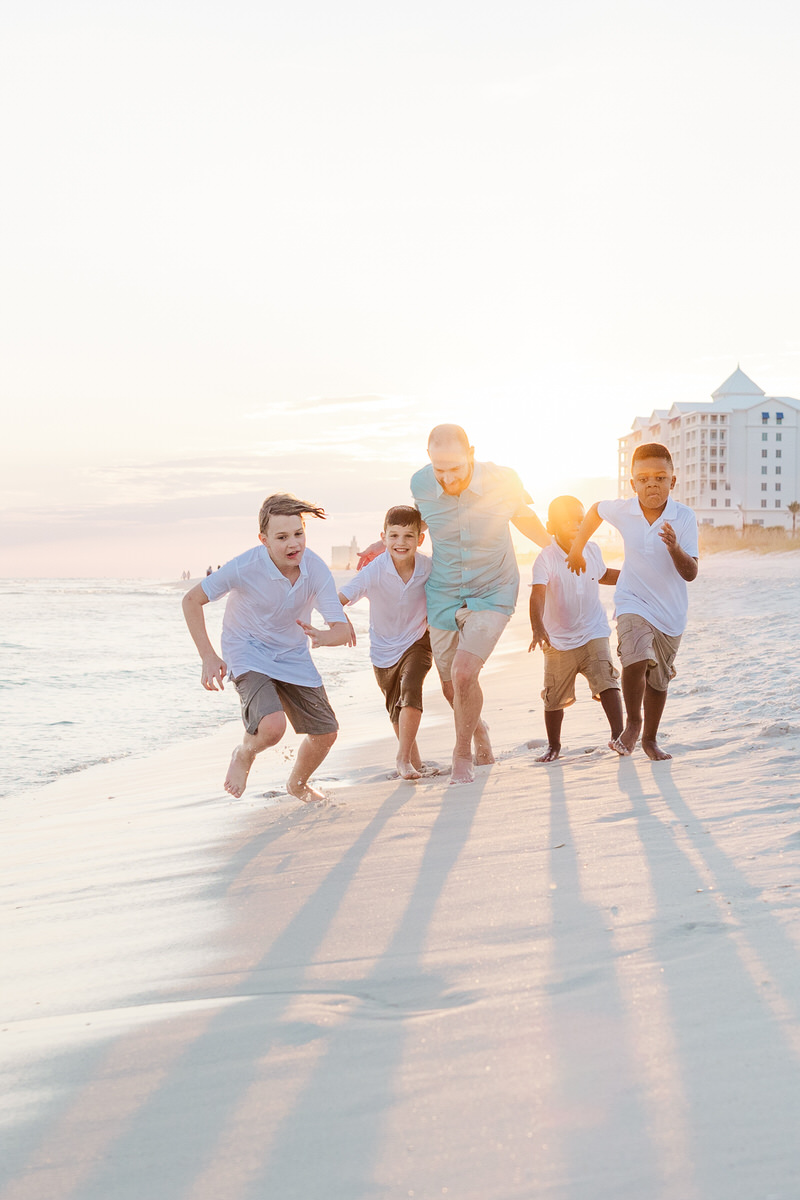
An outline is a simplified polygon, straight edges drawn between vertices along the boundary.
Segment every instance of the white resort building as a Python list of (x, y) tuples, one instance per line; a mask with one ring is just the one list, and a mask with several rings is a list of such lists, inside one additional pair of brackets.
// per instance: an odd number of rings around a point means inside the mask
[(701, 525), (747, 525), (776, 526), (792, 530), (792, 517), (785, 506), (800, 499), (800, 459), (798, 455), (798, 427), (800, 423), (800, 400), (769, 396), (738, 368), (712, 395), (711, 402), (675, 403), (668, 409), (654, 410), (649, 417), (636, 417), (630, 433), (619, 439), (619, 496), (630, 496), (631, 457), (637, 445), (649, 442), (665, 443), (672, 456), (677, 477), (674, 497), (693, 508)]

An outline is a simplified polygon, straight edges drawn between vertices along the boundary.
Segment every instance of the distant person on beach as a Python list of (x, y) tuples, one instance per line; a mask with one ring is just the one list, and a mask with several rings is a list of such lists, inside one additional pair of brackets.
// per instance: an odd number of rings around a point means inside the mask
[[(324, 509), (283, 492), (266, 498), (259, 513), (259, 545), (233, 559), (184, 594), (183, 609), (188, 628), (202, 659), (201, 686), (210, 691), (223, 690), (226, 674), (231, 678), (240, 698), (245, 733), (241, 745), (234, 749), (224, 786), (237, 799), (244, 793), (248, 775), (257, 754), (282, 740), (288, 718), (295, 732), (305, 734), (287, 784), (288, 793), (308, 803), (325, 798), (309, 784), (309, 779), (325, 758), (336, 740), (338, 724), (309, 651), (309, 641), (315, 646), (352, 644), (352, 630), (340, 604), (330, 570), (320, 557), (306, 548), (305, 514), (325, 518)], [(215, 651), (207, 634), (203, 606), (230, 592), (223, 619), (222, 638), (223, 660)], [(329, 629), (317, 630), (309, 624), (312, 608), (321, 614)]]
[(631, 485), (635, 495), (627, 500), (601, 501), (591, 507), (574, 539), (568, 558), (569, 568), (578, 574), (586, 570), (583, 548), (604, 519), (616, 528), (623, 537), (625, 556), (615, 593), (618, 651), (622, 665), (622, 690), (626, 714), (626, 728), (610, 745), (621, 755), (631, 755), (641, 735), (643, 751), (656, 762), (672, 757), (658, 746), (657, 735), (670, 681), (675, 675), (674, 662), (687, 619), (688, 593), (686, 584), (696, 578), (698, 570), (698, 529), (694, 511), (669, 497), (676, 481), (669, 449), (656, 442), (638, 446), (633, 453)]
[(205, 575), (206, 573), (206, 577), (212, 575), (213, 571), (213, 566), (209, 565), (206, 570)]
[(619, 673), (613, 663), (609, 641), (610, 627), (600, 600), (599, 584), (616, 585), (620, 571), (605, 567), (599, 546), (590, 541), (585, 545), (586, 571), (581, 576), (570, 572), (566, 559), (585, 514), (582, 503), (573, 496), (562, 496), (550, 502), (547, 529), (554, 541), (540, 552), (533, 566), (530, 605), (532, 637), (529, 651), (541, 646), (545, 658), (543, 698), (547, 749), (536, 761), (546, 763), (559, 758), (564, 708), (575, 703), (575, 684), (578, 673), (586, 678), (594, 698), (600, 701), (609, 722), (612, 741), (619, 737), (623, 728), (622, 705), (619, 688)]
[[(429, 463), (411, 478), (411, 492), (432, 539), (433, 565), (426, 589), (428, 621), (433, 653), (444, 695), (453, 708), (456, 735), (450, 784), (464, 784), (474, 780), (474, 764), (483, 765), (495, 762), (487, 726), (481, 717), (483, 698), (478, 676), (514, 612), (519, 588), (519, 573), (508, 522), (541, 547), (551, 541), (542, 523), (529, 507), (531, 499), (514, 470), (488, 462), (475, 462), (474, 449), (462, 427), (450, 424), (435, 426), (428, 439)], [(366, 549), (358, 562), (361, 567), (384, 549), (379, 541)]]
[(387, 552), (379, 555), (338, 591), (339, 599), (344, 606), (367, 596), (370, 603), (370, 655), (377, 682), (384, 696), (387, 710), (398, 740), (397, 771), (402, 779), (418, 780), (425, 771), (416, 740), (423, 709), (422, 692), (423, 683), (433, 663), (427, 623), (425, 584), (431, 572), (431, 558), (416, 551), (424, 539), (420, 512), (412, 506), (394, 506), (386, 512), (381, 540)]

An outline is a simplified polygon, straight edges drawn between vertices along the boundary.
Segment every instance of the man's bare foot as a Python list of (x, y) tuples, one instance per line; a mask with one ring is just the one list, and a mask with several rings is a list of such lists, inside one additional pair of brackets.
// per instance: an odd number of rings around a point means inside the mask
[(312, 803), (326, 800), (325, 794), (310, 786), (307, 781), (299, 779), (295, 779), (290, 775), (286, 789), (289, 794), (301, 800), (305, 803)]
[(654, 761), (662, 761), (671, 759), (672, 755), (662, 750), (654, 739), (642, 739), (642, 747), (647, 757)]
[(471, 758), (457, 758), (454, 754), (450, 780), (450, 786), (460, 784), (464, 784), (473, 782), (475, 777), (472, 760)]
[(415, 767), (410, 761), (404, 761), (398, 758), (396, 763), (398, 774), (400, 778), (411, 781), (421, 778), (422, 772)]
[(474, 763), (477, 765), (490, 765), (496, 762), (493, 752), (489, 736), (489, 727), (482, 719), (478, 724), (473, 735), (473, 751)]
[(225, 790), (235, 798), (240, 798), (244, 793), (250, 769), (254, 760), (254, 755), (250, 755), (240, 747), (236, 747), (233, 752), (224, 784)]
[(551, 762), (557, 759), (560, 753), (560, 745), (556, 746), (548, 745), (545, 753), (535, 759), (536, 762), (543, 763)]

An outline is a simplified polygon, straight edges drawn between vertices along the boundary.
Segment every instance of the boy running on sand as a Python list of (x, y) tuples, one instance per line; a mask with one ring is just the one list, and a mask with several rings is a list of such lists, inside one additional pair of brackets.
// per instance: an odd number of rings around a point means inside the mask
[(686, 623), (688, 608), (687, 585), (698, 573), (698, 529), (693, 510), (669, 497), (676, 481), (669, 449), (660, 443), (638, 445), (633, 454), (631, 485), (636, 495), (628, 500), (602, 501), (592, 506), (578, 531), (568, 557), (568, 565), (576, 574), (585, 571), (583, 548), (604, 519), (618, 529), (624, 541), (625, 558), (615, 593), (619, 655), (622, 663), (622, 689), (626, 713), (625, 730), (611, 745), (620, 755), (631, 755), (641, 734), (643, 749), (649, 758), (657, 761), (672, 758), (657, 744), (657, 734), (670, 680), (675, 677), (674, 661)]
[(386, 514), (381, 539), (388, 553), (380, 554), (338, 591), (339, 599), (344, 606), (367, 596), (370, 602), (370, 655), (376, 679), (385, 698), (386, 707), (399, 743), (396, 761), (398, 773), (405, 780), (419, 779), (424, 770), (416, 742), (422, 711), (422, 684), (432, 665), (432, 654), (428, 630), (425, 585), (431, 571), (431, 558), (416, 552), (424, 537), (419, 510), (410, 506), (394, 506)]
[[(287, 716), (296, 733), (306, 733), (287, 783), (287, 792), (308, 803), (325, 797), (309, 785), (309, 777), (319, 767), (337, 738), (338, 724), (309, 651), (309, 637), (315, 645), (352, 645), (353, 633), (339, 602), (330, 570), (320, 557), (306, 548), (304, 514), (325, 518), (324, 510), (284, 492), (267, 497), (259, 511), (259, 545), (236, 557), (187, 592), (182, 602), (186, 623), (202, 659), (201, 686), (210, 691), (222, 690), (224, 677), (229, 674), (240, 697), (245, 732), (242, 743), (233, 752), (224, 787), (236, 799), (244, 793), (250, 768), (259, 752), (278, 743), (285, 733)], [(203, 606), (230, 592), (223, 619), (222, 644), (224, 660), (217, 655), (207, 634)], [(307, 624), (315, 607), (330, 627), (318, 632)]]
[(620, 736), (623, 726), (622, 710), (617, 671), (612, 660), (609, 642), (610, 628), (600, 600), (599, 584), (616, 584), (620, 571), (605, 567), (599, 547), (593, 541), (586, 544), (586, 574), (576, 575), (567, 567), (567, 557), (585, 514), (582, 503), (573, 496), (561, 496), (551, 502), (548, 512), (547, 530), (555, 540), (539, 554), (533, 566), (530, 613), (533, 638), (528, 651), (541, 645), (545, 660), (543, 699), (545, 725), (548, 741), (547, 749), (536, 761), (549, 763), (559, 757), (564, 708), (575, 702), (575, 682), (578, 672), (585, 676), (594, 698), (601, 702), (610, 726), (612, 741)]

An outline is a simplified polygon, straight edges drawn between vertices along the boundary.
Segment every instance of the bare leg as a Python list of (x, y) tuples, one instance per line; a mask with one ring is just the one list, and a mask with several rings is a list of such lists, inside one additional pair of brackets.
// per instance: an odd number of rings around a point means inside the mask
[(625, 706), (626, 720), (625, 727), (620, 735), (609, 743), (610, 747), (623, 756), (631, 755), (638, 741), (642, 726), (642, 707), (644, 698), (647, 662), (644, 660), (622, 667), (622, 693)]
[(266, 716), (261, 719), (256, 734), (244, 733), (242, 744), (233, 751), (224, 786), (226, 791), (235, 798), (240, 798), (244, 793), (249, 773), (256, 756), (261, 751), (278, 743), (282, 738), (286, 728), (286, 719), (283, 711)]
[(308, 779), (324, 760), (335, 742), (337, 733), (318, 735), (307, 735), (299, 747), (294, 766), (287, 782), (287, 791), (292, 795), (308, 803), (325, 799), (324, 794), (309, 786)]
[(556, 760), (559, 756), (561, 745), (561, 732), (564, 710), (545, 711), (544, 715), (545, 725), (548, 741), (548, 745), (544, 754), (536, 758), (536, 761), (544, 763)]
[(453, 755), (453, 763), (450, 784), (468, 783), (474, 780), (472, 741), (479, 724), (483, 725), (480, 737), (482, 761), (493, 760), (487, 731), (480, 719), (483, 701), (483, 695), (479, 682), (479, 675), (484, 661), (477, 656), (466, 651), (458, 650), (455, 655), (452, 667), (452, 682), (456, 740)]
[(416, 743), (416, 736), (420, 723), (422, 714), (421, 710), (406, 705), (400, 709), (399, 720), (394, 726), (399, 743), (398, 752), (396, 761), (399, 777), (409, 780), (419, 779), (421, 775), (422, 765)]
[(612, 743), (619, 738), (623, 728), (622, 704), (619, 690), (615, 688), (609, 688), (602, 692), (599, 697), (609, 723), (611, 735), (610, 748), (615, 749)]
[(645, 689), (644, 700), (644, 724), (642, 736), (642, 747), (647, 756), (654, 761), (659, 761), (671, 759), (671, 755), (658, 746), (656, 739), (661, 717), (665, 706), (667, 695), (667, 691), (658, 691), (647, 685)]

